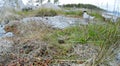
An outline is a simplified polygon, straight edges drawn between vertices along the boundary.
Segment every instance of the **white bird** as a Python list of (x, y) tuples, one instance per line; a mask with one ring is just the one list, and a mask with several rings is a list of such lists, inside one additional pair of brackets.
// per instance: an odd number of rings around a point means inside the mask
[(94, 16), (90, 16), (89, 19), (90, 20), (94, 20), (95, 17)]

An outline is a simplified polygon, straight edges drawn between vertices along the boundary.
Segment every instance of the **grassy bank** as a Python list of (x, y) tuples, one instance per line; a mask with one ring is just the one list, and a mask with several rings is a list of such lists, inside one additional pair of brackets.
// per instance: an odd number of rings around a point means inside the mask
[[(91, 24), (84, 26), (86, 25), (82, 26), (84, 25), (78, 25), (74, 26), (61, 30), (56, 30), (52, 33), (47, 34), (44, 38), (43, 40), (47, 41), (47, 42), (61, 50), (61, 53), (62, 53), (63, 50), (64, 52), (65, 50), (64, 54), (68, 53), (66, 51), (67, 50), (71, 49), (69, 48), (77, 44), (94, 44), (96, 46), (100, 47), (98, 51), (98, 55), (97, 53), (95, 60), (94, 58), (95, 62), (94, 60), (93, 65), (96, 66), (102, 64), (100, 63), (105, 64), (110, 64), (107, 62), (110, 62), (115, 56), (115, 54), (119, 47), (120, 35), (119, 37), (120, 31), (120, 26), (117, 22), (116, 24), (111, 24), (97, 25)], [(59, 38), (63, 40), (64, 42), (62, 46), (60, 42), (59, 44)], [(61, 55), (63, 59), (64, 55), (60, 54), (60, 55), (60, 57)], [(77, 58), (77, 56), (74, 57), (74, 56), (70, 56), (72, 57)], [(57, 58), (59, 58), (58, 56)], [(113, 49), (115, 50), (112, 50)]]
[[(34, 22), (23, 23), (17, 24), (14, 28), (14, 25), (9, 27), (12, 28), (11, 33), (13, 30), (13, 32), (17, 29), (22, 32), (15, 35), (14, 40), (13, 40), (15, 44), (14, 47), (21, 55), (21, 56), (16, 53), (16, 57), (11, 60), (15, 60), (19, 62), (19, 57), (22, 58), (23, 58), (27, 55), (28, 60), (27, 61), (32, 63), (31, 59), (35, 58), (35, 63), (37, 62), (41, 62), (46, 63), (44, 60), (46, 61), (50, 57), (50, 61), (54, 64), (56, 61), (56, 59), (65, 60), (77, 60), (84, 61), (84, 62), (90, 58), (92, 58), (92, 61), (91, 60), (92, 66), (97, 66), (101, 64), (103, 64), (106, 66), (108, 66), (105, 64), (109, 64), (110, 60), (111, 62), (115, 56), (116, 53), (119, 48), (120, 38), (120, 22), (116, 23), (109, 23), (101, 24), (97, 24), (98, 22), (94, 24), (82, 25), (76, 24), (78, 25), (71, 26), (64, 29), (54, 29), (49, 25), (48, 25), (41, 21), (42, 22), (36, 22), (32, 21)], [(39, 17), (48, 16), (64, 15), (66, 16), (70, 15), (71, 16), (82, 16), (82, 11), (63, 11), (48, 9), (40, 9), (36, 10), (26, 11), (15, 12), (18, 14), (24, 17), (35, 16)], [(96, 13), (89, 13), (93, 16), (94, 16), (99, 19), (100, 22), (102, 22), (101, 20), (102, 18), (100, 14)], [(93, 59), (94, 52), (96, 53), (94, 58)], [(88, 55), (89, 53), (90, 55), (90, 56)], [(18, 58), (16, 59), (17, 56)], [(52, 63), (48, 63), (51, 64), (52, 64)], [(17, 36), (17, 40), (16, 38)], [(95, 49), (96, 51), (94, 51)], [(97, 53), (95, 52), (97, 51)], [(9, 61), (11, 61), (10, 59)], [(89, 66), (91, 66), (90, 64)], [(97, 50), (96, 49), (97, 47)], [(86, 52), (87, 51), (89, 52)], [(85, 53), (82, 53), (83, 52)], [(47, 56), (47, 59), (46, 58)], [(27, 65), (27, 62), (26, 63)]]
[[(51, 16), (64, 15), (64, 16), (77, 17), (82, 18), (83, 11), (81, 9), (73, 10), (73, 8), (68, 8), (64, 7), (66, 8), (61, 8), (61, 10), (57, 10), (53, 9), (42, 8), (34, 10), (22, 11), (15, 12), (15, 13), (24, 17), (29, 17), (27, 16), (32, 17), (37, 16), (38, 17)], [(92, 16), (96, 17), (95, 18), (99, 20), (103, 20), (102, 15), (101, 17), (101, 12), (100, 11), (102, 10), (99, 10), (100, 13), (97, 12), (99, 11), (97, 10), (92, 11), (94, 10), (91, 11), (90, 9), (87, 9), (89, 15), (90, 14)]]
[(63, 12), (60, 10), (51, 9), (45, 8), (38, 8), (40, 9), (32, 10), (24, 11), (20, 11), (16, 12), (16, 14), (21, 15), (25, 17), (32, 16), (37, 16), (41, 17), (46, 16), (55, 16), (61, 14)]
[[(117, 32), (115, 33), (119, 34), (118, 25), (114, 24), (115, 25), (108, 24), (102, 25), (98, 25), (90, 24), (86, 26), (85, 25), (81, 26), (83, 25), (80, 25), (69, 27), (65, 29), (61, 30), (55, 30), (54, 33), (50, 34), (50, 38), (54, 37), (53, 38), (53, 40), (54, 40), (60, 37), (63, 37), (70, 40), (66, 40), (67, 43), (75, 42), (76, 43), (85, 43), (90, 41), (94, 41), (92, 42), (97, 41), (95, 42), (100, 41), (106, 41), (107, 37), (108, 39), (110, 35), (115, 35), (111, 33)], [(115, 39), (114, 37), (113, 39)]]

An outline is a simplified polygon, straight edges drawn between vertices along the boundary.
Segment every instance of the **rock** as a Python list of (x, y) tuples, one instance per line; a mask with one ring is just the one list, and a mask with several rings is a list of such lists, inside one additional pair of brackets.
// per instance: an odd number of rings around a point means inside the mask
[(8, 21), (10, 20), (6, 19), (0, 23), (3, 25), (8, 24), (10, 22)]
[(60, 66), (71, 66), (70, 63), (60, 63)]
[(56, 10), (60, 10), (62, 9), (58, 6), (54, 4), (50, 3), (46, 3), (40, 6), (42, 7), (39, 8), (47, 8)]
[(7, 32), (4, 30), (4, 26), (2, 25), (0, 25), (0, 37), (4, 34)]
[(15, 35), (11, 32), (9, 32), (5, 34), (1, 37), (3, 38), (8, 37), (13, 37)]
[(30, 22), (36, 22), (37, 24), (41, 23), (45, 23), (44, 24), (53, 28), (56, 28), (63, 29), (67, 27), (71, 26), (79, 22), (79, 24), (81, 24), (86, 25), (86, 24), (83, 20), (79, 18), (75, 18), (63, 16), (56, 16), (52, 17), (42, 17), (44, 18), (40, 17), (30, 17), (22, 19), (21, 22), (26, 23), (24, 24), (28, 24)]
[(119, 61), (120, 61), (120, 53), (118, 53), (116, 57), (116, 60)]
[[(11, 1), (7, 0), (6, 1), (5, 0), (0, 0), (0, 7), (5, 9), (5, 8), (9, 10), (9, 9), (19, 10), (25, 7), (25, 5), (22, 0), (18, 0), (16, 1), (16, 0), (11, 0)], [(9, 8), (9, 9), (8, 8)]]
[(116, 60), (116, 64), (120, 65), (120, 53), (118, 53), (115, 60)]
[(61, 44), (65, 43), (64, 39), (62, 38), (58, 38), (58, 43)]

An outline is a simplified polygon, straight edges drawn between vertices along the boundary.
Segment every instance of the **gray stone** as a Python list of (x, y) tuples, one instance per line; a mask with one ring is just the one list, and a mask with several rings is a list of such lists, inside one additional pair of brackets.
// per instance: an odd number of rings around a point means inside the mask
[(116, 61), (120, 63), (120, 54), (119, 52), (116, 56)]
[(5, 37), (13, 37), (15, 35), (11, 32), (9, 32), (7, 33), (2, 36), (2, 38)]
[(65, 43), (65, 40), (62, 38), (58, 38), (58, 43), (61, 44)]
[(4, 29), (4, 25), (0, 25), (0, 37), (6, 33)]
[(61, 10), (61, 8), (59, 6), (52, 3), (46, 3), (42, 5), (41, 4), (40, 8), (48, 8), (56, 10)]

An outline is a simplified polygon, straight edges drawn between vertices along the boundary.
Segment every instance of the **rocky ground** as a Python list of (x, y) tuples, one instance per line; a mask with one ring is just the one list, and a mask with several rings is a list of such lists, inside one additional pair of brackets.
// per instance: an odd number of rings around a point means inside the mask
[[(75, 21), (80, 20), (77, 18), (72, 18), (73, 19), (69, 20), (71, 18), (66, 17), (65, 18), (61, 16), (57, 16), (53, 17), (44, 17), (43, 19), (40, 17), (35, 17), (25, 18), (19, 21), (10, 22), (10, 23), (5, 26), (5, 31), (7, 32), (11, 32), (15, 35), (14, 36), (8, 37), (2, 37), (0, 40), (0, 66), (85, 66), (87, 63), (88, 65), (89, 66), (91, 60), (92, 61), (94, 57), (94, 55), (97, 55), (98, 48), (89, 44), (85, 44), (83, 45), (77, 44), (71, 47), (72, 48), (68, 50), (67, 54), (63, 55), (69, 57), (75, 55), (77, 59), (75, 60), (64, 60), (55, 58), (54, 56), (59, 56), (61, 53), (56, 46), (49, 45), (49, 43), (45, 42), (40, 39), (43, 36), (34, 35), (34, 30), (37, 35), (36, 31), (39, 32), (44, 33), (45, 30), (53, 30), (53, 28), (59, 28), (61, 29), (62, 24), (66, 23), (68, 25), (63, 28), (68, 27), (69, 23), (72, 25), (76, 22), (74, 22)], [(59, 24), (61, 25), (56, 25), (56, 23), (52, 23), (52, 19), (59, 23), (60, 21), (58, 20), (62, 20), (63, 23)], [(47, 22), (48, 20), (49, 24), (48, 26)], [(69, 21), (73, 21), (72, 23)], [(86, 59), (87, 61), (84, 60)], [(46, 23), (43, 23), (44, 22)], [(34, 26), (36, 27), (33, 27)]]
[[(18, 65), (23, 66), (59, 66), (57, 65), (63, 66), (67, 66), (71, 64), (72, 66), (76, 66), (77, 64), (81, 64), (85, 62), (83, 59), (89, 59), (94, 56), (93, 55), (97, 53), (97, 49), (94, 48), (88, 44), (84, 45), (79, 45), (74, 46), (70, 49), (68, 51), (67, 55), (64, 56), (68, 56), (77, 55), (75, 56), (79, 57), (78, 61), (74, 60), (69, 61), (65, 60), (58, 59), (54, 59), (53, 55), (59, 55), (60, 51), (54, 46), (48, 45), (50, 44), (39, 39), (43, 36), (36, 37), (39, 36), (34, 34), (33, 30), (37, 34), (36, 31), (39, 32), (44, 33), (45, 30), (53, 30), (53, 28), (58, 28), (62, 29), (66, 27), (70, 26), (81, 20), (82, 19), (68, 17), (62, 16), (55, 16), (53, 17), (33, 17), (25, 18), (19, 21), (12, 21), (5, 25), (3, 26), (5, 26), (3, 30), (5, 30), (5, 34), (6, 33), (12, 32), (14, 34), (11, 36), (7, 35), (6, 37), (1, 37), (0, 42), (0, 66), (20, 66)], [(76, 65), (72, 63), (77, 63)], [(54, 63), (57, 62), (57, 64)], [(3, 32), (2, 34), (4, 34)]]
[(88, 23), (85, 23), (83, 19), (79, 18), (75, 18), (62, 16), (55, 16), (53, 17), (31, 17), (25, 18), (21, 21), (24, 22), (29, 22), (34, 21), (32, 22), (37, 22), (41, 21), (46, 23), (50, 25), (54, 28), (58, 28), (62, 29), (70, 26), (75, 24), (76, 23), (83, 24), (84, 25)]
[[(91, 65), (91, 61), (93, 61), (95, 57), (96, 54), (97, 56), (99, 49), (99, 47), (95, 46), (92, 44), (75, 44), (71, 46), (68, 50), (64, 51), (60, 50), (65, 48), (60, 48), (58, 49), (59, 46), (69, 47), (69, 44), (59, 44), (58, 46), (56, 45), (50, 45), (50, 43), (43, 41), (44, 36), (46, 36), (46, 34), (51, 33), (56, 29), (61, 30), (65, 28), (71, 26), (75, 26), (73, 25), (78, 24), (86, 25), (89, 23), (83, 22), (85, 21), (81, 18), (68, 17), (59, 15), (60, 16), (46, 17), (28, 17), (21, 19), (23, 18), (18, 19), (14, 19), (9, 22), (4, 21), (6, 22), (1, 23), (2, 27), (1, 25), (0, 35), (2, 35), (0, 38), (0, 66), (87, 66), (85, 65), (89, 66)], [(91, 24), (92, 23), (96, 24), (97, 23), (91, 20)], [(74, 57), (71, 59), (69, 58)], [(60, 40), (56, 41), (59, 42), (59, 41)], [(62, 58), (66, 57), (65, 58), (65, 59)], [(120, 60), (118, 58), (116, 59)], [(114, 65), (113, 65), (111, 66), (116, 66)], [(16, 15), (15, 17), (17, 17)], [(116, 56), (118, 57), (120, 56)]]
[[(20, 38), (15, 37), (11, 38), (8, 38), (7, 41), (8, 43), (5, 42), (5, 40), (0, 43), (6, 43), (4, 44), (6, 45), (2, 44), (1, 49), (2, 49), (1, 52), (0, 59), (1, 65), (16, 66), (20, 65), (21, 66), (35, 66), (33, 65), (38, 66), (58, 66), (58, 65), (62, 66), (66, 66), (70, 65), (71, 66), (75, 66), (81, 64), (83, 64), (85, 62), (84, 59), (89, 59), (94, 56), (94, 54), (98, 53), (97, 52), (96, 49), (95, 49), (91, 46), (87, 44), (85, 45), (79, 45), (79, 44), (75, 46), (69, 50), (68, 51), (67, 55), (65, 56), (70, 56), (75, 55), (79, 58), (76, 60), (68, 60), (56, 59), (52, 56), (55, 55), (59, 55), (59, 51), (57, 52), (55, 51), (59, 50), (54, 46), (50, 46), (46, 43), (42, 41), (41, 41), (38, 39), (30, 39)], [(55, 64), (56, 63), (58, 64)]]

